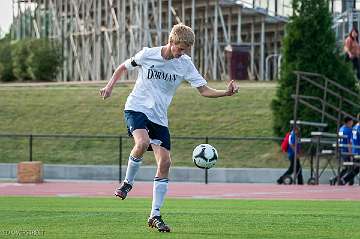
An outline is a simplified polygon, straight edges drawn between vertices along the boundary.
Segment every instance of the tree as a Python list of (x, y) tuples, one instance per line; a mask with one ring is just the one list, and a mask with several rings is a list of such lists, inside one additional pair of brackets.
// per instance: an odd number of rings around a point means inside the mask
[(55, 40), (41, 39), (24, 39), (16, 42), (12, 44), (12, 48), (11, 52), (12, 60), (13, 73), (17, 81), (54, 81), (61, 68), (63, 58), (61, 54), (61, 47)]
[(30, 53), (31, 47), (30, 49), (29, 43), (30, 41), (26, 39), (27, 40), (20, 40), (12, 44), (11, 54), (12, 58), (13, 73), (16, 79), (20, 81), (24, 81), (31, 80), (31, 77), (28, 71), (28, 66), (26, 60), (28, 57)]
[(47, 39), (38, 39), (30, 41), (31, 50), (29, 55), (27, 58), (26, 63), (28, 67), (28, 72), (32, 79), (36, 81), (54, 81), (60, 69), (62, 62), (62, 58), (60, 45)]
[(0, 81), (10, 81), (14, 79), (12, 63), (11, 51), (10, 34), (6, 34), (4, 38), (0, 39)]
[[(286, 27), (286, 35), (283, 41), (283, 46), (282, 50), (283, 60), (281, 68), (281, 76), (278, 83), (278, 88), (276, 93), (276, 97), (272, 102), (272, 107), (274, 119), (274, 133), (279, 136), (283, 135), (289, 130), (290, 126), (289, 122), (293, 117), (294, 100), (290, 96), (295, 93), (296, 83), (296, 75), (292, 72), (296, 70), (319, 73), (324, 75), (329, 78), (354, 91), (357, 91), (355, 75), (349, 63), (345, 63), (344, 58), (340, 53), (336, 46), (335, 34), (331, 28), (332, 24), (332, 17), (328, 8), (329, 4), (328, 0), (294, 0), (293, 5), (294, 13)], [(307, 107), (301, 107), (298, 111), (298, 118), (302, 120), (320, 122), (322, 117)], [(314, 87), (305, 85), (300, 90), (303, 95), (322, 96), (324, 92)], [(334, 131), (336, 127), (334, 122), (327, 122), (329, 125), (329, 130)], [(352, 109), (345, 109), (345, 111), (351, 112)]]

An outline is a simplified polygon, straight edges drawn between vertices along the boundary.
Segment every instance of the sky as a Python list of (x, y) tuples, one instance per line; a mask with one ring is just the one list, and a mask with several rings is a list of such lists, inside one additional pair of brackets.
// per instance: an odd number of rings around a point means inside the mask
[(9, 30), (10, 25), (12, 21), (12, 0), (0, 0), (0, 23), (1, 31), (4, 32), (8, 32)]

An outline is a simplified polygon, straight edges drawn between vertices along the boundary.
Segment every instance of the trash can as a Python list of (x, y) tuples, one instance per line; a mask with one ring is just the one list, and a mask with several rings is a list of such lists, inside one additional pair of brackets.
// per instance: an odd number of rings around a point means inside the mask
[(227, 64), (227, 69), (230, 81), (231, 80), (246, 80), (249, 78), (248, 73), (248, 69), (250, 62), (250, 50), (251, 50), (250, 46), (246, 45), (229, 45), (225, 47), (225, 56)]

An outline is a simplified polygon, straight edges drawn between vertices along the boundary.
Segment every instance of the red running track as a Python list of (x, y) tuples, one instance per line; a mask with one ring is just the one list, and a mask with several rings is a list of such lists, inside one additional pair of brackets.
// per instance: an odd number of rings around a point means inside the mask
[[(360, 186), (337, 186), (321, 185), (313, 186), (262, 184), (219, 183), (209, 183), (211, 184), (195, 183), (170, 182), (167, 197), (180, 198), (217, 198), (240, 199), (269, 199), (316, 200), (360, 200)], [(8, 195), (18, 196), (22, 195), (27, 196), (58, 196), (62, 197), (71, 196), (84, 196), (88, 197), (93, 196), (102, 196), (109, 197), (113, 196), (114, 189), (119, 186), (117, 182), (82, 181), (49, 181), (39, 184), (22, 184), (10, 182), (6, 182), (0, 183), (0, 196), (10, 196)], [(152, 197), (152, 182), (136, 182), (134, 187), (128, 197)]]

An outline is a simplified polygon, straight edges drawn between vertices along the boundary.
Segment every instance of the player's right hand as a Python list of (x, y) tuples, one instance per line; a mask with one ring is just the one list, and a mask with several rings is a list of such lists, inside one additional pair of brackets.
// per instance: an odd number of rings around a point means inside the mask
[(100, 97), (101, 96), (103, 99), (104, 100), (109, 97), (110, 97), (111, 93), (112, 90), (106, 87), (105, 87), (99, 90)]

